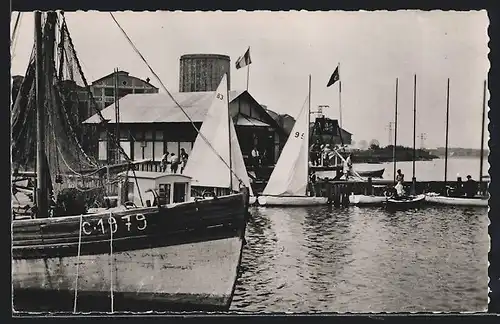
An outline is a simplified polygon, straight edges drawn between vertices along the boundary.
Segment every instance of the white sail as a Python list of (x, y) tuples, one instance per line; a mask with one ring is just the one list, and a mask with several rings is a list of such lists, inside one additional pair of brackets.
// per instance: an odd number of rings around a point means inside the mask
[(305, 196), (308, 182), (308, 160), (309, 128), (309, 98), (308, 96), (296, 119), (296, 121), (280, 156), (275, 166), (268, 183), (265, 188), (262, 194), (267, 195), (292, 196)]
[[(226, 188), (231, 188), (236, 191), (239, 191), (239, 182), (237, 178), (241, 179), (246, 186), (250, 187), (249, 180), (245, 165), (232, 120), (229, 119), (229, 107), (227, 83), (227, 76), (224, 75), (216, 91), (211, 105), (199, 131), (205, 138), (198, 134), (183, 174), (192, 177), (194, 186)], [(231, 174), (229, 167), (230, 162), (236, 176)]]

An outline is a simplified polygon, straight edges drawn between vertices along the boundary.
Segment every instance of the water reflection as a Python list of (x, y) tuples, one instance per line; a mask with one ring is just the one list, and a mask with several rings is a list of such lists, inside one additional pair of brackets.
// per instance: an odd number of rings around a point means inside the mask
[(242, 262), (242, 269), (232, 306), (234, 310), (291, 312), (325, 311), (343, 312), (454, 311), (480, 311), (487, 308), (487, 253), (489, 249), (487, 212), (483, 209), (433, 208), (390, 212), (383, 209), (363, 208), (329, 209), (330, 208), (292, 208), (288, 209), (264, 208), (252, 210), (253, 218), (247, 229), (247, 241)]

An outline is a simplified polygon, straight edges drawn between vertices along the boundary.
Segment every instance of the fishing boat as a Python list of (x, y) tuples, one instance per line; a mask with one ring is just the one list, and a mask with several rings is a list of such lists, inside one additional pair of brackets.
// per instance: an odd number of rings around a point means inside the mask
[(450, 197), (441, 195), (437, 193), (427, 193), (425, 198), (426, 202), (433, 204), (440, 205), (464, 206), (473, 207), (488, 207), (488, 203), (489, 199), (488, 197)]
[(328, 201), (328, 197), (315, 197), (307, 196), (309, 157), (309, 138), (310, 96), (311, 78), (309, 75), (309, 94), (306, 101), (301, 108), (293, 128), (273, 171), (268, 182), (261, 195), (257, 197), (256, 204), (263, 206), (302, 206), (325, 205)]
[[(115, 180), (119, 183), (119, 202), (116, 208), (99, 208), (89, 211), (87, 207), (80, 213), (50, 213), (49, 190), (55, 191), (61, 180), (52, 162), (55, 156), (44, 143), (51, 143), (45, 129), (57, 129), (56, 125), (51, 123), (71, 114), (64, 105), (52, 106), (57, 83), (50, 68), (55, 66), (51, 53), (58, 16), (56, 12), (48, 12), (43, 25), (41, 12), (35, 12), (35, 55), (28, 69), (28, 75), (23, 84), (28, 97), (18, 97), (13, 109), (13, 148), (29, 147), (20, 140), (38, 140), (36, 166), (36, 200), (31, 215), (20, 217), (14, 214), (12, 222), (12, 279), (14, 306), (15, 311), (131, 311), (210, 310), (227, 310), (231, 303), (242, 253), (248, 210), (248, 190), (243, 183), (237, 192), (209, 198), (191, 197), (192, 178), (184, 175), (141, 173), (133, 169), (120, 173)], [(63, 15), (60, 23), (66, 43), (60, 49), (71, 50), (64, 57), (72, 57), (71, 62), (79, 65)], [(71, 164), (68, 142), (55, 151), (60, 163)], [(29, 119), (20, 117), (37, 115), (36, 126), (29, 124)], [(70, 134), (71, 120), (64, 118), (65, 130)], [(30, 136), (19, 136), (20, 129)]]
[(387, 207), (390, 208), (400, 208), (404, 209), (409, 208), (414, 208), (419, 206), (424, 202), (426, 197), (424, 193), (419, 195), (413, 196), (407, 196), (395, 198), (391, 197), (392, 198), (387, 198), (386, 203)]

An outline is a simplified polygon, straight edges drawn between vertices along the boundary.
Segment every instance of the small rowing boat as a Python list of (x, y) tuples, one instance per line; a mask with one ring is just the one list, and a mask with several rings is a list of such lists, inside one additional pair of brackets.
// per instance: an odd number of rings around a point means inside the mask
[(361, 195), (352, 195), (350, 196), (349, 197), (349, 201), (351, 205), (360, 206), (381, 206), (385, 204), (387, 200), (387, 197), (383, 196)]
[(419, 194), (421, 195), (403, 197), (395, 198), (387, 198), (387, 202), (386, 203), (388, 207), (405, 208), (413, 208), (418, 206), (425, 201), (426, 196), (423, 194)]

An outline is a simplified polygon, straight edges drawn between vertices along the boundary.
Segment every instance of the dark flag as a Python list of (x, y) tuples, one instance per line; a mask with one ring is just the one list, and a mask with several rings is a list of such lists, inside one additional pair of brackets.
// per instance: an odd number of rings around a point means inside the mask
[(241, 55), (236, 62), (236, 69), (239, 69), (244, 67), (252, 63), (250, 55), (250, 46), (242, 57)]
[(339, 80), (339, 76), (338, 65), (335, 70), (331, 76), (328, 82), (327, 87), (331, 86), (332, 85), (337, 81)]

